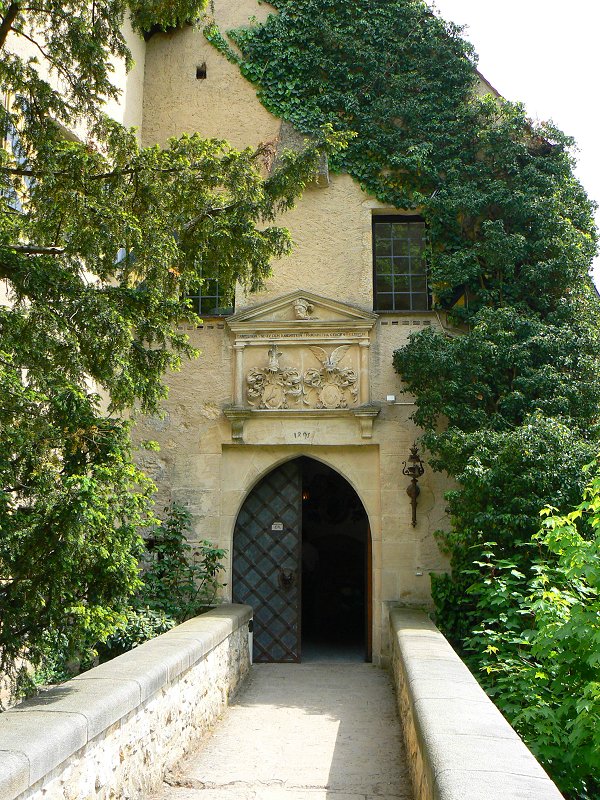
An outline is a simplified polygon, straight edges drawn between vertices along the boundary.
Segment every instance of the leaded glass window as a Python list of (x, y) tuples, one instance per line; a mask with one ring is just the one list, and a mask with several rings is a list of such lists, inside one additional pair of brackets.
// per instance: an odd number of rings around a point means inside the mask
[(426, 233), (425, 223), (419, 217), (389, 216), (373, 217), (374, 289), (374, 310), (384, 312), (425, 311), (430, 309), (430, 296), (428, 288), (425, 253)]

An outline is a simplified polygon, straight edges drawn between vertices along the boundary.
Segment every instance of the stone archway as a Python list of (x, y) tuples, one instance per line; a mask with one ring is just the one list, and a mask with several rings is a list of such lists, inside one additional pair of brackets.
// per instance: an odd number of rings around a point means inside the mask
[(366, 511), (356, 492), (337, 471), (309, 457), (299, 457), (278, 466), (262, 478), (247, 495), (237, 517), (233, 543), (233, 601), (251, 604), (254, 609), (254, 656), (257, 661), (301, 661), (303, 647), (310, 648), (314, 656), (316, 647), (331, 657), (332, 649), (361, 650), (365, 659), (371, 659), (371, 590), (370, 537)]

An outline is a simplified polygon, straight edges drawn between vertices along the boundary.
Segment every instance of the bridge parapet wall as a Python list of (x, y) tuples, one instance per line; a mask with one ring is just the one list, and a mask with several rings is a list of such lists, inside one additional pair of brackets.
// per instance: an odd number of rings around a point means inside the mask
[(68, 800), (140, 797), (156, 788), (165, 774), (210, 727), (222, 712), (249, 668), (248, 624), (252, 612), (248, 606), (225, 605), (189, 621), (140, 646), (0, 715), (0, 800)]
[(392, 608), (390, 612), (392, 663), (398, 702), (416, 800), (528, 800), (563, 800), (562, 795), (521, 739), (481, 688), (469, 670), (425, 613), (408, 609)]

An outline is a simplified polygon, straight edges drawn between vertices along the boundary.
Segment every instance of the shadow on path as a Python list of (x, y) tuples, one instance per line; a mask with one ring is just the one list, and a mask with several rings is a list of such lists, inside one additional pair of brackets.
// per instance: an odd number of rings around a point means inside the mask
[(392, 685), (387, 673), (369, 664), (316, 662), (299, 664), (276, 664), (254, 665), (248, 681), (211, 736), (179, 765), (155, 800), (278, 800), (412, 800)]

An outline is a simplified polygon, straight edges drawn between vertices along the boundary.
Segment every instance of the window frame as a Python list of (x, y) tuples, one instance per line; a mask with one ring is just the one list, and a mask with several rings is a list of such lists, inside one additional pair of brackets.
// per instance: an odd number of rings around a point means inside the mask
[[(194, 293), (188, 293), (185, 295), (186, 299), (192, 302), (192, 311), (198, 315), (201, 319), (214, 318), (221, 318), (231, 316), (235, 313), (235, 294), (231, 299), (231, 303), (227, 306), (223, 306), (219, 305), (219, 301), (224, 300), (224, 296), (219, 291), (219, 276), (212, 278), (207, 278), (204, 285), (199, 286)], [(217, 310), (225, 309), (220, 313), (211, 312), (207, 313), (202, 313), (202, 299), (208, 300), (213, 299), (216, 301), (215, 306)], [(212, 283), (216, 288), (216, 293), (210, 293), (204, 294), (203, 289), (208, 288)]]
[[(391, 293), (378, 293), (377, 280), (379, 276), (377, 270), (376, 252), (377, 242), (375, 231), (377, 224), (401, 224), (420, 223), (423, 227), (424, 232), (423, 241), (423, 252), (427, 245), (427, 231), (424, 219), (420, 215), (392, 214), (373, 214), (371, 227), (372, 237), (372, 275), (373, 297), (373, 309), (375, 313), (384, 315), (395, 314), (406, 314), (427, 313), (432, 310), (432, 297), (428, 277), (428, 270), (426, 262), (423, 274), (425, 281), (427, 303), (425, 308), (413, 308), (413, 298), (425, 294), (422, 292), (396, 292), (393, 288)], [(391, 294), (392, 304), (396, 306), (396, 298), (403, 293), (408, 296), (410, 308), (406, 309), (382, 309), (378, 308), (378, 297), (382, 294)], [(411, 275), (411, 272), (403, 274)], [(392, 272), (392, 277), (396, 274)]]

